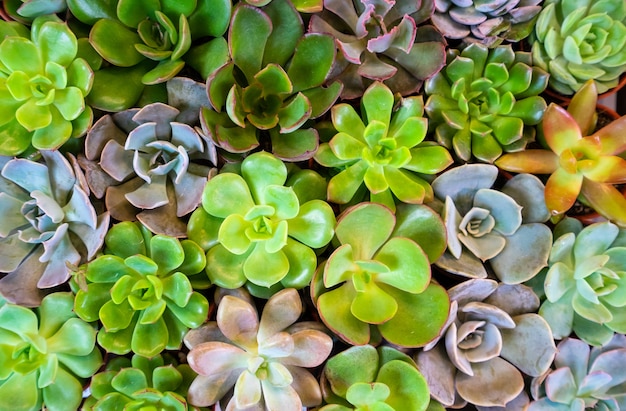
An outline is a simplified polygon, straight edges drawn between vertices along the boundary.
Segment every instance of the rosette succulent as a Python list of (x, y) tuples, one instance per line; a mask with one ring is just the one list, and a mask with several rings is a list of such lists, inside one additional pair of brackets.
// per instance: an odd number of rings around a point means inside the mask
[(64, 22), (54, 16), (45, 16), (34, 19), (30, 32), (27, 28), (16, 23), (0, 22), (0, 155), (16, 156), (34, 150), (52, 150), (58, 148), (72, 137), (80, 137), (86, 132), (93, 120), (93, 113), (90, 107), (85, 105), (85, 97), (91, 90), (93, 79), (93, 71), (85, 60), (77, 57), (78, 43), (75, 35)]
[(318, 382), (308, 370), (323, 363), (329, 355), (333, 347), (332, 339), (325, 333), (319, 330), (316, 323), (296, 323), (302, 311), (302, 302), (296, 289), (284, 289), (270, 298), (264, 306), (260, 320), (256, 309), (250, 302), (234, 295), (224, 295), (218, 305), (216, 319), (195, 330), (191, 330), (185, 338), (185, 343), (190, 350), (187, 358), (192, 369), (199, 374), (189, 388), (188, 400), (191, 404), (203, 407), (211, 406), (219, 402), (220, 409), (237, 410), (299, 410), (303, 407), (314, 407), (321, 404), (322, 396)]
[(337, 168), (341, 170), (329, 180), (327, 200), (344, 205), (354, 199), (364, 184), (369, 193), (371, 201), (383, 204), (395, 211), (395, 197), (404, 203), (419, 203), (432, 201), (433, 193), (429, 183), (420, 175), (431, 175), (440, 172), (452, 164), (453, 160), (446, 148), (423, 141), (427, 130), (427, 120), (422, 117), (424, 108), (421, 96), (401, 98), (397, 102), (388, 87), (378, 81), (369, 87), (361, 100), (363, 121), (351, 105), (345, 103), (334, 106), (331, 111), (333, 124), (338, 133), (327, 143), (323, 143), (315, 155), (315, 160), (323, 166)]
[(109, 223), (108, 211), (98, 216), (89, 198), (89, 190), (84, 181), (84, 177), (74, 158), (70, 156), (72, 164), (58, 151), (42, 151), (43, 163), (22, 159), (0, 158), (0, 212), (2, 216), (0, 223), (0, 273), (9, 273), (0, 280), (0, 294), (10, 302), (27, 306), (39, 306), (44, 290), (64, 283), (71, 277), (68, 265), (77, 265), (93, 258), (102, 245)]
[(546, 266), (552, 243), (552, 234), (549, 228), (544, 224), (550, 216), (543, 200), (544, 186), (536, 176), (521, 174), (512, 178), (499, 190), (492, 188), (499, 173), (495, 166), (483, 164), (471, 164), (454, 168), (440, 175), (432, 184), (437, 201), (433, 204), (442, 214), (447, 233), (447, 251), (434, 263), (446, 271), (468, 277), (479, 278), (487, 278), (488, 272), (484, 264), (488, 260), (493, 273), (503, 282), (510, 284), (520, 283), (530, 279)]
[(539, 305), (539, 299), (530, 288), (523, 285), (505, 285), (489, 279), (472, 279), (450, 288), (448, 292), (452, 301), (450, 315), (441, 336), (424, 348), (416, 357), (418, 367), (426, 377), (432, 396), (446, 406), (461, 408), (467, 403), (475, 404), (478, 409), (486, 411), (493, 407), (506, 407), (502, 409), (522, 409), (528, 399), (523, 392), (524, 384), (523, 375), (538, 377), (547, 371), (552, 363), (556, 350), (550, 328), (544, 319), (535, 313)]
[[(418, 347), (426, 344), (438, 335), (447, 317), (450, 302), (444, 288), (431, 282), (431, 274), (429, 258), (416, 241), (437, 243), (445, 241), (441, 222), (433, 211), (424, 206), (412, 206), (397, 217), (387, 208), (375, 203), (362, 203), (345, 211), (340, 215), (335, 231), (339, 246), (318, 269), (311, 285), (311, 295), (321, 318), (328, 328), (342, 339), (353, 345), (360, 345), (375, 341), (381, 336), (394, 345), (406, 347)], [(433, 231), (429, 236), (422, 232), (411, 231), (410, 224), (421, 224)], [(434, 257), (442, 252), (442, 247)]]
[(539, 312), (549, 323), (557, 340), (568, 336), (574, 331), (579, 338), (592, 345), (601, 345), (607, 343), (615, 332), (626, 333), (626, 262), (626, 231), (609, 222), (595, 223), (584, 228), (577, 220), (565, 219), (559, 229), (560, 236), (555, 239), (550, 256), (549, 265), (541, 274), (535, 282), (538, 293), (546, 296)]
[(241, 174), (225, 171), (209, 180), (203, 192), (202, 207), (193, 213), (188, 226), (189, 238), (199, 243), (207, 252), (207, 264), (206, 271), (212, 283), (225, 288), (233, 289), (246, 285), (251, 293), (267, 297), (279, 289), (291, 287), (300, 289), (308, 285), (317, 265), (317, 258), (314, 250), (325, 246), (332, 240), (336, 220), (332, 209), (325, 201), (318, 199), (300, 201), (301, 191), (285, 185), (288, 175), (286, 165), (281, 161), (267, 152), (258, 152), (247, 157), (241, 164)]
[(567, 338), (559, 343), (553, 369), (548, 370), (545, 374), (533, 379), (531, 386), (531, 392), (535, 401), (531, 402), (527, 410), (531, 411), (566, 410), (581, 410), (585, 409), (602, 410), (621, 410), (626, 409), (626, 390), (623, 385), (626, 380), (626, 374), (622, 365), (626, 360), (626, 337), (622, 335), (615, 335), (609, 342), (601, 347), (590, 348), (585, 342), (572, 338)]
[(109, 352), (117, 354), (125, 354), (131, 352), (151, 358), (166, 349), (179, 349), (187, 329), (198, 327), (206, 320), (208, 312), (208, 301), (204, 296), (193, 290), (193, 286), (200, 287), (209, 285), (189, 277), (202, 272), (206, 261), (202, 249), (192, 241), (178, 239), (162, 235), (154, 235), (138, 223), (124, 222), (115, 225), (107, 232), (105, 253), (78, 270), (73, 276), (73, 287), (76, 291), (75, 310), (79, 317), (89, 322), (100, 320), (103, 326), (98, 333), (98, 344)]
[(608, 0), (599, 2), (590, 0), (577, 1), (557, 0), (546, 0), (535, 26), (534, 33), (529, 39), (531, 44), (534, 63), (550, 73), (549, 83), (551, 88), (564, 95), (574, 94), (587, 80), (593, 79), (597, 85), (598, 91), (602, 93), (617, 85), (621, 74), (626, 70), (626, 6), (622, 0)]
[(467, 162), (474, 156), (478, 160), (491, 163), (504, 152), (522, 151), (535, 136), (535, 127), (541, 120), (547, 104), (539, 94), (547, 87), (548, 74), (542, 69), (532, 65), (530, 53), (516, 52), (508, 45), (489, 49), (483, 45), (475, 43), (460, 51), (449, 49), (446, 67), (425, 82), (425, 91), (428, 97), (425, 108), (437, 141), (442, 145), (454, 151), (460, 160)]
[(290, 161), (298, 161), (311, 158), (318, 146), (318, 131), (308, 125), (307, 120), (317, 118), (326, 112), (338, 97), (342, 86), (338, 81), (326, 86), (325, 81), (335, 57), (335, 47), (331, 36), (322, 34), (310, 33), (305, 34), (301, 16), (288, 0), (274, 0), (262, 8), (257, 8), (242, 2), (235, 7), (229, 29), (229, 62), (212, 73), (207, 80), (207, 89), (211, 107), (203, 108), (201, 115), (203, 129), (219, 147), (234, 153), (245, 153), (263, 144), (271, 144), (271, 150), (277, 157)]
[(96, 331), (91, 325), (76, 317), (73, 311), (73, 296), (69, 291), (51, 294), (44, 298), (39, 308), (34, 310), (8, 303), (0, 306), (0, 407), (4, 410), (17, 410), (34, 411), (45, 409), (53, 411), (79, 409), (82, 398), (84, 379), (91, 377), (102, 364), (102, 356), (96, 345)]
[(185, 119), (179, 109), (160, 103), (153, 103), (144, 107), (101, 117), (87, 135), (85, 142), (85, 154), (79, 156), (79, 162), (86, 172), (87, 181), (96, 198), (104, 197), (106, 206), (113, 218), (120, 221), (139, 220), (153, 232), (178, 237), (185, 237), (186, 223), (182, 218), (196, 209), (200, 203), (203, 189), (213, 171), (211, 164), (217, 163), (214, 145), (191, 126), (193, 120)]
[(91, 395), (85, 400), (82, 409), (86, 411), (110, 411), (153, 408), (161, 410), (184, 411), (197, 409), (188, 404), (186, 398), (188, 388), (191, 382), (196, 375), (187, 364), (177, 365), (169, 358), (164, 358), (161, 354), (149, 359), (135, 354), (130, 361), (127, 357), (117, 357), (108, 362), (105, 370), (93, 376), (90, 386)]
[(370, 345), (352, 346), (330, 358), (326, 363), (323, 370), (320, 384), (326, 405), (322, 407), (319, 411), (337, 411), (366, 410), (370, 409), (390, 411), (401, 410), (423, 411), (427, 409), (430, 399), (427, 383), (411, 358), (405, 354), (389, 346), (383, 346), (376, 348)]
[(408, 95), (416, 92), (421, 86), (423, 80), (438, 72), (445, 64), (445, 40), (432, 26), (424, 24), (432, 15), (434, 8), (433, 0), (414, 1), (406, 0), (324, 0), (324, 11), (312, 15), (309, 25), (309, 31), (330, 34), (335, 38), (339, 52), (330, 76), (341, 81), (344, 85), (342, 98), (359, 98), (372, 81), (383, 81), (393, 92)]
[(551, 174), (546, 183), (545, 196), (546, 204), (555, 219), (562, 218), (563, 214), (571, 208), (578, 199), (594, 208), (600, 214), (622, 226), (626, 226), (626, 201), (614, 184), (626, 183), (626, 161), (622, 157), (626, 151), (626, 116), (612, 122), (595, 132), (595, 109), (597, 98), (597, 92), (594, 82), (590, 80), (576, 93), (567, 110), (555, 104), (551, 104), (546, 110), (542, 124), (542, 134), (548, 149), (530, 149), (522, 152), (506, 154), (495, 162), (498, 167), (507, 171), (540, 174)]
[(519, 0), (515, 1), (505, 0), (488, 1), (484, 0), (435, 0), (435, 12), (432, 17), (433, 24), (439, 29), (446, 38), (457, 40), (461, 40), (466, 43), (478, 42), (489, 47), (495, 47), (504, 41), (517, 42), (527, 37), (533, 29), (536, 17), (542, 8), (541, 4), (543, 0)]

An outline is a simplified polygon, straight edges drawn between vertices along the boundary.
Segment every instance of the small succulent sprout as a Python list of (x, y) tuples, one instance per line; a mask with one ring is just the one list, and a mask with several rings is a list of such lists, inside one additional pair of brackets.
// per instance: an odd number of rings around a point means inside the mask
[(434, 10), (433, 1), (390, 0), (324, 0), (324, 11), (312, 15), (309, 25), (309, 32), (326, 33), (331, 34), (336, 40), (339, 52), (331, 76), (341, 81), (345, 85), (341, 97), (345, 99), (359, 98), (373, 81), (382, 81), (395, 93), (399, 93), (404, 96), (417, 92), (421, 87), (423, 81), (438, 72), (445, 65), (445, 40), (433, 26), (424, 24), (431, 16)]
[(36, 17), (54, 14), (63, 12), (67, 9), (66, 0), (4, 0), (2, 6), (7, 14), (14, 20), (27, 24), (31, 24)]
[(397, 217), (387, 208), (377, 203), (362, 203), (345, 211), (340, 215), (335, 231), (339, 246), (318, 269), (311, 285), (311, 295), (322, 320), (328, 328), (343, 340), (353, 345), (361, 345), (374, 341), (377, 333), (394, 345), (405, 347), (417, 347), (425, 345), (439, 335), (449, 311), (448, 295), (440, 285), (431, 283), (431, 272), (429, 258), (414, 239), (422, 243), (430, 242), (419, 233), (411, 233), (402, 228), (409, 222), (417, 224), (420, 218), (430, 226), (439, 225), (440, 234), (432, 236), (433, 240), (443, 239), (443, 227), (436, 213), (424, 206), (417, 206)]
[(86, 411), (116, 411), (122, 409), (146, 409), (150, 408), (162, 410), (181, 411), (194, 410), (195, 408), (188, 404), (186, 398), (188, 388), (196, 375), (187, 364), (177, 365), (171, 358), (160, 355), (150, 358), (134, 355), (131, 360), (125, 357), (116, 357), (108, 362), (105, 370), (94, 375), (90, 385), (90, 394), (81, 408)]
[(70, 266), (81, 264), (93, 258), (102, 245), (109, 223), (108, 211), (98, 216), (89, 198), (89, 190), (84, 181), (84, 177), (74, 158), (70, 155), (71, 163), (58, 151), (42, 151), (43, 164), (32, 160), (0, 157), (0, 209), (3, 217), (0, 221), (0, 273), (9, 273), (0, 280), (0, 294), (9, 301), (23, 306), (38, 306), (44, 294), (43, 289), (48, 289), (64, 283), (70, 278)]
[(538, 377), (548, 370), (554, 358), (556, 349), (550, 328), (545, 320), (535, 313), (539, 305), (539, 298), (530, 288), (520, 284), (507, 285), (486, 279), (470, 279), (448, 290), (452, 303), (449, 317), (441, 335), (416, 355), (417, 365), (426, 378), (432, 396), (447, 407), (461, 408), (467, 403), (474, 404), (481, 411), (486, 411), (493, 407), (505, 407), (501, 409), (523, 409), (528, 400), (524, 392), (524, 375)]
[(353, 201), (364, 184), (369, 193), (370, 201), (380, 203), (395, 211), (396, 198), (405, 203), (419, 204), (433, 200), (432, 187), (421, 175), (432, 175), (442, 171), (454, 162), (446, 148), (424, 141), (427, 130), (427, 120), (422, 117), (424, 108), (421, 96), (395, 99), (389, 88), (382, 83), (374, 82), (363, 95), (362, 104), (362, 119), (352, 106), (344, 103), (334, 106), (331, 111), (333, 124), (338, 132), (328, 143), (323, 143), (314, 157), (317, 162), (326, 167), (339, 168), (341, 171), (330, 179), (328, 186), (328, 201), (343, 204)]
[(326, 363), (323, 370), (320, 384), (326, 405), (322, 407), (319, 411), (332, 411), (373, 410), (398, 411), (402, 410), (423, 411), (427, 409), (430, 401), (428, 386), (424, 377), (417, 368), (414, 362), (410, 357), (394, 348), (387, 346), (374, 347), (369, 345), (352, 346), (330, 358)]
[(537, 16), (542, 9), (541, 4), (544, 0), (523, 0), (519, 1), (499, 0), (492, 1), (482, 0), (435, 0), (435, 11), (432, 17), (433, 23), (442, 33), (448, 39), (460, 40), (464, 43), (480, 43), (489, 47), (495, 47), (504, 42), (517, 42), (525, 38), (532, 32)]
[(16, 23), (0, 22), (0, 30), (3, 36), (0, 40), (0, 155), (15, 156), (35, 150), (50, 150), (57, 149), (71, 138), (76, 138), (85, 134), (93, 120), (93, 113), (90, 107), (85, 105), (85, 97), (91, 90), (93, 79), (93, 71), (85, 59), (77, 58), (78, 46), (76, 37), (66, 24), (54, 16), (43, 16), (35, 19), (30, 30)]
[(58, 292), (49, 295), (44, 298), (39, 308), (33, 310), (9, 303), (0, 306), (0, 388), (1, 408), (7, 410), (37, 411), (42, 409), (53, 410), (76, 410), (80, 407), (85, 379), (89, 378), (102, 366), (102, 356), (96, 345), (96, 329), (76, 316), (73, 310), (73, 295), (68, 292)]
[(303, 407), (314, 407), (321, 404), (322, 398), (319, 383), (307, 368), (317, 367), (325, 361), (333, 347), (332, 339), (324, 332), (319, 330), (318, 323), (306, 322), (297, 323), (303, 308), (299, 294), (295, 289), (289, 288), (280, 291), (270, 298), (264, 306), (260, 320), (257, 310), (247, 299), (232, 295), (224, 295), (219, 302), (215, 321), (211, 321), (199, 328), (191, 331), (185, 336), (185, 344), (190, 350), (187, 358), (192, 369), (199, 374), (189, 388), (188, 401), (195, 406), (206, 407), (218, 404), (221, 409), (235, 410), (299, 410)]
[(191, 126), (196, 118), (188, 119), (176, 108), (160, 103), (153, 103), (144, 107), (101, 117), (86, 136), (84, 155), (79, 155), (79, 162), (86, 172), (87, 181), (96, 198), (105, 198), (105, 205), (113, 218), (120, 221), (139, 220), (153, 232), (178, 237), (185, 237), (186, 223), (182, 218), (196, 209), (201, 201), (202, 191), (214, 169), (211, 165), (217, 162), (215, 148), (212, 142)]
[(202, 110), (201, 117), (203, 130), (218, 146), (231, 153), (247, 153), (262, 144), (271, 144), (271, 150), (274, 155), (287, 161), (299, 161), (311, 158), (318, 147), (318, 132), (306, 121), (320, 117), (332, 106), (338, 97), (342, 87), (341, 82), (325, 83), (335, 57), (335, 46), (332, 37), (326, 34), (304, 33), (302, 18), (289, 0), (274, 0), (262, 8), (256, 8), (242, 1), (235, 7), (229, 30), (229, 41), (230, 61), (212, 73), (207, 80), (207, 89), (210, 105)]
[(449, 49), (446, 67), (425, 82), (425, 91), (428, 97), (425, 108), (437, 141), (442, 145), (453, 150), (461, 161), (468, 162), (473, 157), (483, 162), (491, 163), (504, 152), (522, 151), (535, 137), (535, 127), (541, 120), (547, 104), (539, 94), (547, 87), (548, 75), (544, 70), (532, 65), (529, 53), (514, 52), (510, 45), (489, 49), (483, 45), (475, 43), (460, 51)]
[(550, 73), (549, 85), (554, 90), (565, 95), (573, 95), (588, 79), (593, 79), (600, 93), (604, 93), (618, 84), (620, 75), (626, 71), (626, 49), (624, 41), (626, 37), (626, 6), (622, 0), (610, 0), (598, 2), (590, 0), (577, 1), (557, 0), (546, 0), (534, 28), (534, 32), (529, 38), (531, 44), (534, 63)]
[[(246, 286), (253, 295), (266, 297), (278, 290), (291, 287), (300, 289), (308, 285), (318, 264), (314, 249), (325, 247), (333, 237), (336, 220), (332, 208), (324, 201), (319, 199), (301, 200), (303, 190), (285, 186), (288, 177), (287, 168), (281, 160), (266, 152), (258, 152), (247, 157), (241, 164), (241, 174), (225, 171), (209, 180), (203, 192), (202, 207), (193, 213), (188, 226), (188, 236), (207, 250), (207, 273), (212, 283), (221, 287), (232, 289)], [(322, 178), (313, 172), (313, 181)]]
[(550, 217), (543, 199), (544, 185), (537, 177), (526, 174), (517, 175), (508, 181), (500, 191), (492, 188), (499, 173), (495, 166), (484, 164), (470, 164), (454, 168), (440, 175), (432, 184), (437, 200), (433, 206), (441, 210), (447, 233), (447, 251), (434, 263), (448, 272), (472, 278), (487, 278), (488, 272), (483, 263), (489, 261), (491, 268), (498, 279), (506, 284), (515, 284), (527, 281), (539, 273), (542, 268), (546, 266), (552, 243), (552, 234), (549, 228), (544, 224)]
[(542, 134), (549, 149), (530, 149), (523, 152), (506, 154), (495, 162), (498, 167), (507, 171), (550, 175), (546, 183), (545, 198), (547, 206), (555, 219), (561, 218), (574, 204), (577, 198), (594, 208), (598, 213), (626, 228), (626, 199), (613, 185), (626, 183), (626, 161), (622, 157), (626, 150), (626, 116), (622, 117), (597, 131), (593, 130), (597, 97), (596, 85), (590, 80), (577, 93), (567, 110), (553, 103), (546, 110), (542, 124)]
[(626, 314), (626, 231), (609, 222), (595, 223), (584, 228), (577, 220), (566, 218), (554, 229), (562, 235), (555, 239), (551, 252), (548, 266), (534, 281), (538, 294), (545, 296), (539, 312), (550, 325), (557, 340), (568, 337), (574, 331), (579, 338), (592, 345), (601, 345), (607, 343), (615, 332), (626, 333), (626, 328), (623, 319)]
[(626, 371), (623, 366), (626, 360), (626, 336), (617, 334), (603, 346), (590, 348), (586, 343), (574, 338), (566, 338), (558, 344), (553, 368), (542, 375), (533, 379), (530, 386), (530, 391), (534, 399), (528, 406), (527, 411), (570, 410), (581, 410), (585, 409), (604, 410), (621, 410), (626, 409), (626, 390), (623, 385), (626, 380)]
[(154, 235), (139, 223), (123, 222), (115, 225), (107, 232), (105, 253), (75, 272), (72, 285), (76, 291), (75, 310), (79, 317), (89, 322), (100, 320), (103, 326), (98, 333), (98, 343), (109, 352), (119, 354), (135, 353), (150, 358), (167, 349), (179, 349), (187, 329), (198, 327), (206, 320), (208, 313), (208, 300), (193, 289), (194, 285), (198, 288), (208, 286), (207, 282), (195, 281), (194, 275), (202, 272), (206, 262), (202, 249), (191, 240), (182, 240), (162, 235)]

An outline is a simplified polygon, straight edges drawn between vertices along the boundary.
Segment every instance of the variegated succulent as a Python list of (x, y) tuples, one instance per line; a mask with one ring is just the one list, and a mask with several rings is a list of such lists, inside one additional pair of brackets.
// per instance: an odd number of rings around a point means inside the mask
[(324, 0), (324, 11), (311, 16), (308, 31), (331, 34), (336, 40), (339, 52), (330, 76), (339, 80), (344, 84), (342, 98), (350, 99), (360, 97), (373, 81), (382, 81), (394, 92), (406, 96), (419, 90), (423, 81), (438, 72), (445, 63), (445, 41), (439, 32), (425, 22), (431, 17), (435, 6), (431, 0)]
[(161, 103), (154, 103), (139, 109), (133, 109), (101, 117), (86, 136), (84, 156), (79, 156), (79, 162), (86, 171), (87, 181), (96, 198), (104, 198), (107, 209), (115, 220), (126, 221), (139, 220), (154, 232), (177, 237), (186, 237), (186, 223), (180, 218), (194, 211), (201, 202), (202, 191), (212, 172), (217, 157), (212, 142), (192, 128), (193, 120), (177, 121), (182, 112), (175, 108)]
[(84, 181), (84, 177), (73, 156), (69, 155), (71, 163), (58, 151), (42, 151), (43, 163), (25, 159), (0, 158), (1, 175), (0, 180), (0, 209), (3, 217), (0, 222), (0, 272), (9, 274), (0, 280), (0, 292), (7, 300), (21, 305), (32, 306), (39, 305), (45, 289), (59, 285), (70, 279), (70, 265), (77, 265), (93, 258), (102, 245), (109, 223), (109, 212), (97, 215), (89, 196), (89, 189)]

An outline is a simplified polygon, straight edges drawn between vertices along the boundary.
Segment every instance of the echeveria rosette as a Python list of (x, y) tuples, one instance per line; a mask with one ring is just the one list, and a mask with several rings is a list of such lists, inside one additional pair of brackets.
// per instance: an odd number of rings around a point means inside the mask
[[(207, 89), (211, 107), (204, 108), (201, 113), (202, 126), (205, 133), (212, 138), (216, 145), (231, 153), (246, 153), (262, 144), (271, 144), (271, 150), (274, 155), (287, 161), (299, 161), (311, 158), (318, 147), (318, 133), (306, 120), (317, 118), (326, 112), (337, 99), (342, 88), (341, 82), (325, 83), (335, 57), (335, 46), (332, 37), (324, 34), (310, 33), (305, 34), (301, 17), (289, 0), (274, 0), (262, 8), (257, 8), (242, 2), (235, 7), (229, 29), (229, 50), (230, 61), (212, 73), (207, 80)], [(250, 29), (254, 28), (254, 36), (250, 36)]]
[(92, 376), (102, 365), (102, 356), (96, 345), (96, 331), (93, 326), (76, 317), (73, 311), (73, 295), (68, 292), (59, 292), (48, 295), (44, 298), (39, 308), (34, 310), (8, 303), (0, 306), (0, 397), (2, 401), (2, 408), (29, 411), (45, 409), (53, 411), (79, 409), (82, 399), (84, 381)]
[(442, 214), (447, 232), (447, 251), (434, 263), (448, 272), (472, 278), (486, 278), (489, 274), (484, 264), (488, 261), (493, 272), (500, 281), (509, 284), (521, 283), (530, 279), (546, 266), (552, 242), (552, 233), (544, 223), (550, 218), (542, 196), (544, 189), (543, 183), (534, 175), (524, 174), (513, 177), (499, 190), (492, 188), (498, 175), (498, 170), (494, 165), (480, 164), (470, 164), (454, 168), (443, 173), (433, 181), (432, 185), (437, 201), (433, 204)]
[(153, 232), (178, 237), (186, 236), (186, 221), (182, 219), (197, 208), (201, 201), (202, 191), (214, 169), (211, 165), (217, 162), (214, 144), (190, 125), (197, 121), (197, 115), (188, 118), (188, 113), (162, 103), (153, 103), (143, 107), (101, 117), (86, 136), (84, 155), (79, 155), (79, 162), (86, 172), (87, 181), (96, 198), (105, 198), (105, 205), (113, 218), (120, 221), (139, 220)]
[(90, 385), (90, 395), (82, 406), (82, 410), (116, 411), (120, 409), (145, 409), (151, 407), (164, 410), (178, 411), (197, 410), (188, 403), (186, 397), (188, 388), (196, 375), (187, 364), (178, 365), (170, 358), (160, 355), (150, 358), (134, 355), (131, 360), (125, 357), (116, 357), (108, 362), (105, 370), (94, 375)]
[(555, 239), (550, 256), (549, 265), (533, 282), (539, 294), (545, 297), (539, 312), (549, 323), (556, 339), (563, 339), (575, 332), (577, 337), (592, 345), (601, 345), (607, 343), (615, 332), (624, 334), (626, 329), (626, 231), (609, 222), (595, 223), (584, 228), (578, 221), (567, 218), (556, 227), (561, 235)]
[(70, 278), (70, 266), (83, 263), (93, 258), (102, 245), (109, 223), (108, 211), (97, 215), (89, 196), (89, 190), (74, 158), (70, 156), (71, 163), (58, 150), (41, 152), (44, 163), (30, 160), (4, 157), (0, 157), (0, 210), (2, 217), (0, 224), (0, 273), (9, 273), (0, 280), (0, 294), (10, 302), (26, 306), (38, 306), (47, 289), (63, 284)]
[(308, 285), (318, 264), (314, 249), (325, 247), (333, 237), (336, 219), (332, 209), (328, 203), (318, 198), (300, 202), (301, 189), (295, 190), (290, 186), (285, 186), (288, 177), (287, 168), (281, 160), (266, 152), (258, 152), (247, 157), (241, 164), (241, 174), (230, 172), (221, 173), (209, 180), (203, 192), (202, 207), (193, 213), (188, 226), (189, 238), (195, 240), (207, 250), (207, 273), (212, 283), (225, 288), (233, 289), (246, 285), (252, 294), (266, 296), (282, 288), (292, 287), (299, 289)]
[[(105, 253), (77, 271), (73, 279), (73, 285), (76, 290), (75, 311), (82, 319), (91, 322), (100, 320), (103, 326), (98, 333), (98, 344), (109, 352), (117, 354), (125, 354), (131, 352), (151, 358), (166, 349), (176, 350), (180, 348), (183, 337), (188, 330), (199, 326), (206, 320), (208, 312), (208, 300), (193, 289), (195, 275), (202, 272), (206, 263), (203, 250), (191, 240), (182, 240), (162, 235), (154, 235), (138, 223), (123, 222), (115, 225), (107, 232)], [(200, 281), (196, 284), (201, 287), (207, 286)]]
[[(435, 213), (416, 208), (397, 219), (388, 208), (376, 203), (361, 203), (340, 214), (335, 231), (339, 246), (318, 269), (311, 285), (311, 295), (322, 320), (329, 329), (343, 340), (353, 345), (360, 345), (375, 341), (376, 335), (380, 335), (395, 346), (416, 347), (425, 345), (439, 334), (448, 315), (449, 305), (448, 297), (442, 286), (431, 282), (431, 273), (429, 259), (418, 243), (405, 234), (401, 227), (416, 214), (424, 213), (423, 221), (430, 225), (440, 223)], [(435, 234), (433, 240), (438, 241)]]
[(71, 138), (82, 136), (92, 124), (93, 113), (90, 107), (85, 105), (85, 97), (91, 90), (93, 79), (93, 71), (85, 59), (77, 58), (78, 43), (75, 35), (65, 23), (53, 16), (43, 16), (34, 20), (30, 31), (16, 23), (0, 22), (0, 29), (3, 35), (0, 46), (0, 155), (14, 156), (34, 150), (52, 150), (58, 148)]
[(205, 78), (215, 69), (226, 62), (228, 52), (226, 40), (222, 37), (227, 30), (232, 8), (231, 0), (202, 1), (194, 0), (155, 0), (151, 1), (116, 0), (94, 5), (81, 1), (68, 1), (68, 6), (73, 15), (82, 22), (92, 26), (89, 35), (89, 42), (93, 48), (109, 64), (96, 71), (93, 94), (88, 99), (93, 106), (105, 111), (119, 111), (134, 107), (144, 92), (157, 84), (162, 89), (163, 83), (177, 75), (186, 65), (191, 66)]
[(320, 383), (325, 404), (319, 411), (352, 411), (370, 409), (389, 411), (398, 410), (425, 411), (430, 401), (428, 386), (424, 377), (417, 368), (413, 360), (407, 355), (389, 346), (381, 346), (377, 348), (370, 345), (352, 346), (328, 359), (324, 366)]
[(341, 98), (348, 99), (361, 97), (368, 86), (374, 81), (382, 81), (394, 92), (406, 96), (418, 91), (423, 81), (438, 72), (445, 65), (445, 39), (434, 27), (425, 23), (431, 16), (434, 10), (433, 0), (416, 1), (406, 0), (324, 0), (324, 11), (312, 15), (309, 24), (309, 31), (330, 34), (335, 38), (339, 52), (330, 77), (341, 81), (344, 85)]
[(617, 85), (621, 74), (626, 70), (626, 5), (620, 0), (593, 1), (589, 0), (578, 1), (546, 0), (529, 40), (532, 46), (533, 63), (550, 73), (549, 83), (551, 88), (564, 95), (573, 95), (588, 79), (593, 79), (597, 86), (599, 92), (603, 93)]
[(505, 41), (510, 42), (517, 42), (525, 38), (532, 32), (537, 16), (542, 9), (541, 4), (543, 0), (523, 0), (519, 1), (499, 0), (494, 1), (484, 0), (435, 0), (435, 12), (432, 18), (433, 23), (442, 33), (448, 39), (460, 40), (464, 43), (480, 43), (490, 47), (495, 47)]
[(338, 133), (327, 143), (322, 143), (314, 159), (323, 166), (342, 170), (330, 179), (328, 186), (328, 201), (343, 204), (351, 202), (364, 184), (370, 194), (369, 198), (373, 202), (381, 203), (395, 211), (395, 198), (405, 203), (419, 204), (433, 200), (433, 193), (429, 183), (421, 175), (432, 175), (442, 171), (454, 162), (446, 148), (423, 141), (427, 131), (427, 120), (422, 117), (424, 108), (421, 96), (402, 98), (396, 101), (390, 89), (382, 83), (376, 82), (369, 87), (361, 99), (362, 111), (361, 117), (351, 105), (345, 103), (334, 106), (331, 111), (333, 124)]
[(324, 332), (319, 330), (318, 323), (306, 322), (296, 323), (302, 312), (303, 308), (299, 294), (294, 288), (280, 290), (266, 302), (260, 318), (254, 305), (242, 298), (232, 295), (223, 296), (218, 305), (216, 319), (188, 333), (185, 338), (185, 344), (190, 350), (187, 358), (192, 369), (199, 374), (189, 388), (188, 399), (191, 404), (203, 407), (211, 406), (219, 402), (220, 408), (236, 411), (245, 410), (299, 410), (305, 407), (314, 407), (321, 404), (322, 398), (319, 383), (307, 368), (317, 367), (325, 361), (333, 347), (332, 339)]
[(593, 116), (597, 99), (597, 94), (595, 84), (590, 80), (577, 93), (567, 110), (555, 104), (550, 104), (545, 112), (542, 124), (542, 134), (548, 149), (530, 149), (522, 152), (506, 154), (495, 162), (498, 167), (508, 171), (550, 175), (546, 183), (545, 198), (547, 206), (555, 219), (559, 219), (573, 206), (577, 199), (589, 205), (599, 213), (623, 227), (626, 226), (626, 201), (614, 184), (626, 183), (626, 161), (622, 157), (626, 150), (626, 116), (616, 120), (597, 131), (593, 131)]
[(547, 104), (539, 94), (545, 90), (549, 76), (544, 70), (533, 65), (529, 53), (515, 52), (509, 44), (490, 49), (481, 44), (473, 43), (460, 52), (449, 49), (446, 67), (425, 82), (425, 91), (428, 97), (425, 108), (438, 143), (454, 151), (461, 161), (468, 162), (473, 157), (483, 162), (491, 163), (504, 152), (522, 151), (535, 137), (535, 127), (541, 120)]
[(428, 382), (431, 395), (447, 407), (461, 408), (467, 403), (473, 404), (481, 411), (486, 411), (494, 407), (505, 409), (523, 409), (529, 400), (524, 391), (524, 375), (537, 377), (545, 373), (552, 363), (556, 350), (551, 331), (546, 321), (535, 313), (539, 305), (539, 299), (530, 288), (523, 285), (507, 285), (486, 279), (470, 279), (448, 290), (452, 302), (450, 314), (442, 335), (416, 355), (417, 364)]
[(585, 342), (572, 338), (567, 338), (560, 342), (557, 347), (558, 351), (554, 361), (554, 367), (541, 376), (533, 379), (530, 386), (530, 390), (534, 399), (528, 406), (527, 411), (576, 410), (592, 409), (597, 410), (621, 410), (626, 409), (626, 390), (623, 385), (626, 380), (626, 374), (623, 365), (626, 360), (626, 336), (617, 334), (608, 342), (601, 347), (590, 348)]

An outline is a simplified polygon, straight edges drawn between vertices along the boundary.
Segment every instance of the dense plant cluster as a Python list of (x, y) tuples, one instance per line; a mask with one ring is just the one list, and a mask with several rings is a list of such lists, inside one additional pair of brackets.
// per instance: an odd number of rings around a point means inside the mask
[(126, 410), (339, 411), (546, 410), (626, 410), (626, 115), (600, 122), (596, 110), (598, 94), (615, 88), (626, 70), (626, 0), (1, 0), (0, 35), (0, 410)]

